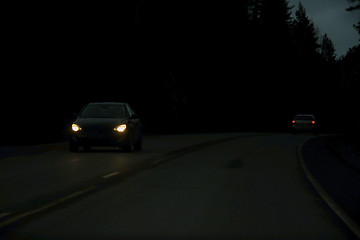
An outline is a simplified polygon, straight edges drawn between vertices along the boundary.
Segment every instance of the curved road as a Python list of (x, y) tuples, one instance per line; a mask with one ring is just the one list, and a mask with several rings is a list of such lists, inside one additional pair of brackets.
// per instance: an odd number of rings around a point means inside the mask
[(235, 133), (233, 134), (213, 134), (152, 136), (144, 138), (144, 148), (143, 152), (125, 153), (117, 150), (100, 148), (90, 153), (71, 153), (65, 150), (55, 150), (37, 154), (16, 156), (0, 160), (0, 239), (190, 239), (355, 239), (347, 229), (328, 208), (307, 182), (302, 172), (297, 156), (297, 147), (312, 135)]

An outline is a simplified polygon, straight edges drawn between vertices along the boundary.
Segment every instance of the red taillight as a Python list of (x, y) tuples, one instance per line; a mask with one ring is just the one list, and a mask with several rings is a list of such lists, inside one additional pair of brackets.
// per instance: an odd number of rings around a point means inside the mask
[(312, 121), (312, 124), (315, 124), (315, 121)]
[(295, 124), (295, 120), (293, 120), (292, 123)]

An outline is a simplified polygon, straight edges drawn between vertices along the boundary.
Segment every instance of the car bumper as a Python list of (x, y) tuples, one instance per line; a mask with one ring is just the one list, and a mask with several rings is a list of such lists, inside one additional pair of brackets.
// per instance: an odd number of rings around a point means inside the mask
[(107, 134), (90, 134), (82, 132), (80, 133), (73, 133), (71, 136), (71, 141), (79, 145), (86, 146), (109, 146), (120, 147), (124, 147), (128, 145), (130, 140), (129, 135), (127, 132), (123, 133), (113, 132), (115, 133)]
[(292, 129), (294, 131), (313, 131), (317, 128), (314, 126), (296, 126), (296, 125), (294, 126), (293, 124)]

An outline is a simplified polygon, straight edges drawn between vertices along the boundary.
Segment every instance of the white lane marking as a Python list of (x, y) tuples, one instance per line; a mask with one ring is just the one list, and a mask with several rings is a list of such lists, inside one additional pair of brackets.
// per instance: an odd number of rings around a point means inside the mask
[[(54, 201), (35, 209), (15, 216), (10, 218), (3, 222), (0, 222), (0, 229), (12, 224), (20, 220), (48, 209), (55, 206), (70, 200), (76, 197), (84, 194), (93, 190), (97, 188), (96, 186), (92, 186), (76, 192)], [(192, 149), (190, 145), (191, 151), (187, 150), (189, 147), (182, 149), (172, 152), (168, 157), (165, 153), (165, 156), (159, 156), (155, 161), (156, 163), (175, 157), (179, 153), (184, 153), (186, 154), (195, 150), (198, 150), (198, 148)], [(125, 173), (134, 170), (139, 169), (142, 165), (136, 165), (130, 168), (125, 171), (121, 171), (121, 173)], [(120, 174), (120, 172), (114, 172), (101, 177), (104, 178), (108, 178)], [(267, 135), (273, 135), (270, 133), (268, 134), (263, 134), (245, 135), (240, 137), (249, 137)], [(219, 144), (216, 142), (212, 141), (201, 145), (203, 146), (200, 149), (204, 147), (208, 147), (208, 145)], [(223, 139), (219, 142), (228, 141), (238, 137), (232, 137), (229, 139)], [(24, 155), (27, 156), (29, 155)]]
[(12, 213), (5, 212), (4, 213), (0, 213), (0, 218), (2, 218), (7, 216), (11, 214)]
[(109, 174), (102, 176), (102, 178), (108, 178), (119, 174), (119, 172), (115, 171), (117, 172), (113, 172)]
[(17, 215), (5, 221), (0, 223), (0, 229), (5, 227), (18, 221), (32, 215), (48, 209), (55, 206), (70, 200), (76, 197), (84, 194), (97, 188), (94, 186), (90, 186), (92, 187), (89, 187), (71, 194), (54, 201), (44, 205), (36, 209)]
[(305, 162), (302, 155), (302, 150), (301, 152), (303, 145), (309, 140), (305, 140), (298, 146), (297, 150), (297, 154), (299, 158), (300, 164), (304, 171), (308, 179), (321, 197), (336, 214), (355, 235), (360, 239), (360, 228), (358, 224), (353, 221), (351, 217), (346, 214), (342, 209), (330, 196), (326, 191), (315, 178), (310, 171)]

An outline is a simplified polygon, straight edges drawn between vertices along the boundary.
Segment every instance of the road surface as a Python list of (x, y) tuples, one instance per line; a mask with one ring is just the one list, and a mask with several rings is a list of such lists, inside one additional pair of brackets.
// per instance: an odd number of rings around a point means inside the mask
[(303, 134), (296, 135), (284, 134), (233, 133), (231, 134), (207, 134), (152, 136), (144, 138), (144, 148), (142, 152), (127, 153), (112, 149), (100, 148), (90, 152), (71, 153), (65, 150), (55, 150), (36, 154), (16, 156), (0, 160), (0, 225), (0, 239), (202, 239), (355, 239), (352, 235), (326, 205), (307, 182), (303, 174), (297, 155), (297, 147), (304, 141), (314, 136)]

